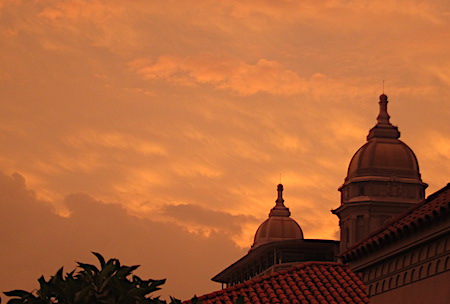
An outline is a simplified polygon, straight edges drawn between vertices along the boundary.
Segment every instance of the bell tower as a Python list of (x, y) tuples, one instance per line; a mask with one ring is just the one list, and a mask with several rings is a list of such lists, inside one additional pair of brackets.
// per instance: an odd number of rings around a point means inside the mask
[(347, 174), (343, 184), (339, 189), (341, 193), (341, 205), (331, 212), (339, 217), (340, 233), (340, 252), (344, 251), (382, 226), (389, 220), (424, 199), (426, 184), (422, 182), (417, 159), (413, 151), (403, 142), (399, 140), (400, 134), (397, 127), (392, 125), (389, 121), (390, 117), (387, 110), (388, 98), (384, 93), (379, 98), (379, 113), (376, 124), (369, 132), (366, 143), (355, 153), (350, 162)]

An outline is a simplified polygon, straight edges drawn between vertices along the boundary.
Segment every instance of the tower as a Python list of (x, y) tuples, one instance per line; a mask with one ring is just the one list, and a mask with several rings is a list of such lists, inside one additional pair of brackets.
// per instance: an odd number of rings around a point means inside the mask
[(339, 189), (341, 193), (341, 205), (331, 212), (339, 217), (340, 232), (341, 236), (340, 248), (341, 253), (354, 244), (379, 228), (391, 218), (402, 213), (413, 205), (424, 199), (426, 184), (422, 182), (417, 159), (414, 153), (406, 144), (399, 140), (400, 134), (397, 127), (392, 125), (389, 121), (390, 117), (387, 111), (388, 97), (382, 93), (379, 102), (379, 114), (377, 118), (377, 123), (369, 132), (366, 143), (355, 153), (350, 162), (347, 174), (343, 184)]

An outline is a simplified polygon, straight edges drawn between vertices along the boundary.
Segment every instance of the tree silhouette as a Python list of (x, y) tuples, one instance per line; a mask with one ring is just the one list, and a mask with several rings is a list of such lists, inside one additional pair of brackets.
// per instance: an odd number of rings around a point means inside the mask
[[(40, 287), (34, 293), (21, 290), (15, 290), (3, 293), (12, 298), (6, 304), (90, 304), (94, 303), (103, 304), (152, 304), (167, 303), (156, 297), (151, 298), (150, 294), (155, 291), (159, 290), (161, 285), (165, 284), (165, 279), (159, 280), (143, 280), (137, 276), (131, 273), (140, 266), (125, 266), (121, 265), (118, 259), (111, 259), (106, 262), (102, 255), (98, 253), (92, 252), (100, 262), (100, 269), (93, 265), (78, 262), (78, 267), (73, 271), (63, 275), (63, 268), (59, 269), (56, 274), (46, 281), (42, 275), (38, 280)], [(178, 299), (171, 298), (171, 303), (181, 303)]]
[[(156, 297), (151, 297), (150, 294), (155, 291), (160, 290), (160, 286), (164, 284), (166, 280), (143, 280), (132, 273), (140, 265), (128, 266), (121, 265), (119, 259), (111, 259), (106, 262), (102, 255), (95, 252), (91, 252), (98, 258), (100, 265), (100, 269), (93, 265), (77, 262), (78, 265), (76, 269), (63, 275), (63, 268), (60, 268), (47, 282), (42, 275), (38, 280), (40, 287), (33, 292), (29, 292), (22, 290), (14, 290), (3, 293), (10, 298), (6, 304), (167, 304), (167, 302)], [(170, 297), (170, 304), (181, 304), (182, 302), (176, 298)], [(195, 295), (190, 301), (191, 304), (202, 304)], [(236, 304), (244, 304), (244, 298), (240, 296), (233, 302)]]

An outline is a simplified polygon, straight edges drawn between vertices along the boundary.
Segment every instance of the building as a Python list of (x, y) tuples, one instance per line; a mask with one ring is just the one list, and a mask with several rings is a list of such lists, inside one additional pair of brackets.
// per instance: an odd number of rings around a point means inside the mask
[(374, 233), (340, 254), (342, 261), (349, 264), (353, 271), (362, 275), (362, 279), (368, 288), (367, 290), (371, 303), (377, 304), (404, 303), (412, 304), (427, 303), (439, 304), (450, 303), (450, 184), (433, 194), (423, 201), (391, 221)]
[(386, 95), (382, 94), (379, 101), (380, 109), (376, 124), (369, 132), (366, 143), (355, 153), (350, 162), (344, 184), (338, 189), (341, 193), (341, 205), (332, 212), (339, 217), (341, 253), (355, 243), (366, 237), (372, 232), (383, 226), (386, 222), (410, 208), (424, 199), (426, 184), (422, 182), (417, 159), (413, 151), (403, 142), (399, 140), (400, 134), (397, 127), (390, 123), (387, 109), (388, 99)]
[(213, 281), (222, 283), (222, 287), (229, 287), (244, 282), (253, 278), (286, 269), (303, 262), (312, 261), (324, 261), (331, 262), (336, 261), (339, 250), (339, 242), (332, 240), (304, 239), (303, 233), (301, 227), (295, 220), (290, 217), (291, 214), (288, 208), (284, 205), (283, 192), (283, 185), (279, 184), (277, 188), (278, 195), (275, 206), (271, 209), (268, 218), (261, 224), (257, 230), (254, 238), (254, 242), (247, 254), (212, 278)]
[(231, 303), (239, 295), (244, 296), (244, 303), (369, 303), (396, 303), (418, 304), (422, 303), (445, 304), (450, 302), (450, 184), (425, 199), (425, 191), (427, 184), (422, 181), (417, 159), (413, 151), (400, 139), (399, 129), (391, 124), (387, 109), (388, 97), (383, 93), (379, 100), (379, 112), (376, 125), (369, 131), (366, 143), (352, 156), (343, 185), (338, 189), (341, 193), (340, 206), (332, 211), (339, 219), (341, 241), (304, 239), (300, 226), (291, 217), (282, 197), (283, 185), (278, 185), (278, 196), (275, 207), (270, 211), (268, 219), (262, 223), (256, 232), (254, 242), (248, 254), (215, 276), (213, 280), (222, 283), (223, 290), (200, 297), (206, 303)]
[(399, 140), (400, 134), (397, 128), (390, 123), (387, 111), (388, 97), (382, 93), (379, 101), (380, 109), (376, 125), (369, 132), (366, 143), (356, 152), (350, 162), (344, 184), (338, 189), (341, 193), (341, 205), (332, 212), (338, 216), (341, 235), (340, 254), (342, 262), (348, 263), (351, 269), (362, 276), (362, 280), (368, 287), (367, 291), (372, 303), (450, 303), (450, 267), (449, 262), (450, 250), (449, 185), (425, 199), (426, 184), (422, 182), (417, 159), (413, 152), (406, 144)]

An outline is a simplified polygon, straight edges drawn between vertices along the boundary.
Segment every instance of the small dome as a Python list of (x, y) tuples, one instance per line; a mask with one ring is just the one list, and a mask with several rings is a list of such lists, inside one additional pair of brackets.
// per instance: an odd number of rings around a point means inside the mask
[(261, 245), (272, 242), (279, 241), (297, 239), (303, 239), (303, 233), (298, 223), (290, 217), (290, 212), (288, 208), (284, 206), (284, 201), (282, 197), (283, 186), (280, 183), (277, 188), (278, 192), (278, 199), (276, 200), (276, 204), (269, 214), (269, 218), (260, 225), (256, 232), (251, 250)]

